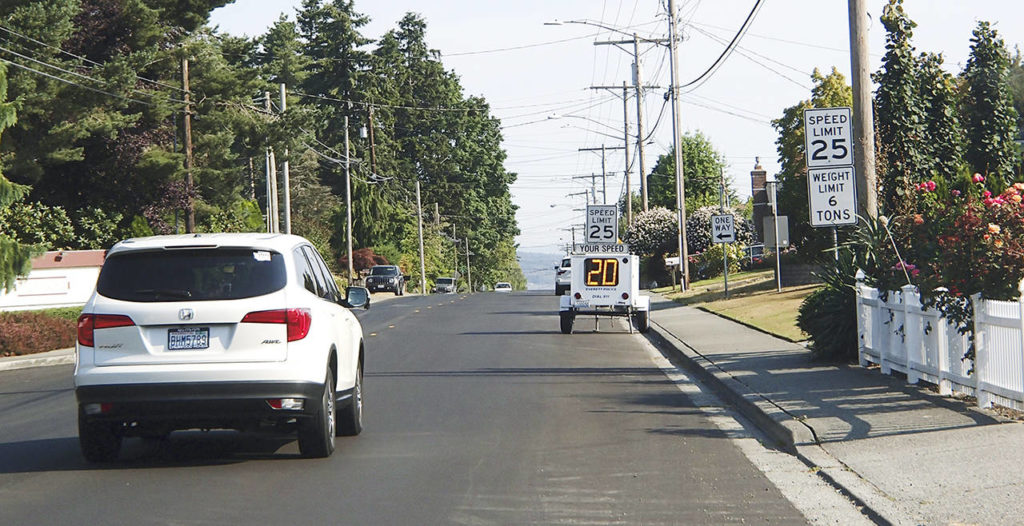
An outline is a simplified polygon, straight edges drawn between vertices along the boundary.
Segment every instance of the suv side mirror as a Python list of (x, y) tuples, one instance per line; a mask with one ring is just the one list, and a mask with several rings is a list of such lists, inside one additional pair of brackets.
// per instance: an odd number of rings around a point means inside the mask
[(556, 270), (559, 270), (561, 267), (559, 265), (555, 265), (553, 268)]
[(368, 310), (370, 307), (370, 294), (367, 288), (355, 286), (350, 286), (346, 288), (346, 302), (350, 308), (362, 308)]

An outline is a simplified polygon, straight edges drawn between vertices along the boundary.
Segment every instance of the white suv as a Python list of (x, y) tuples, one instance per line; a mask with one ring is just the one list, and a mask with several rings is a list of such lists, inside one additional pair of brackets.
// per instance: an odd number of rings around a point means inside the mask
[(350, 308), (369, 306), (367, 289), (349, 286), (343, 298), (321, 256), (308, 241), (298, 236), (274, 234), (199, 234), (128, 239), (111, 247), (98, 279), (97, 287), (79, 319), (74, 378), (81, 450), (88, 461), (102, 462), (116, 459), (124, 436), (161, 438), (180, 428), (297, 431), (299, 451), (306, 457), (327, 457), (333, 452), (335, 435), (357, 435), (362, 429), (363, 332)]
[(556, 272), (555, 283), (555, 295), (560, 296), (569, 291), (571, 287), (572, 270), (571, 266), (572, 260), (568, 257), (562, 259), (561, 266), (555, 266), (554, 268)]

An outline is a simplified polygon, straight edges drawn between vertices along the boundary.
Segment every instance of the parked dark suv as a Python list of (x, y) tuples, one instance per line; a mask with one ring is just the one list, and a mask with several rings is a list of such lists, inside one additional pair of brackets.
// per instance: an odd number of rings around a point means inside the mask
[(372, 267), (370, 273), (365, 282), (366, 287), (372, 292), (383, 291), (391, 291), (397, 296), (404, 295), (405, 280), (399, 268), (394, 265), (377, 265)]

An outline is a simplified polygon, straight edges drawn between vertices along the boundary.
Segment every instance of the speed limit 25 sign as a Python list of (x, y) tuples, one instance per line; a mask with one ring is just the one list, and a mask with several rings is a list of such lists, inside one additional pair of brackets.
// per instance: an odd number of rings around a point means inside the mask
[(852, 125), (851, 109), (847, 107), (836, 107), (834, 108), (817, 108), (804, 110), (806, 162), (808, 168), (835, 166), (853, 166)]
[(588, 205), (586, 210), (585, 235), (585, 239), (586, 243), (616, 243), (618, 238), (618, 209), (616, 205)]

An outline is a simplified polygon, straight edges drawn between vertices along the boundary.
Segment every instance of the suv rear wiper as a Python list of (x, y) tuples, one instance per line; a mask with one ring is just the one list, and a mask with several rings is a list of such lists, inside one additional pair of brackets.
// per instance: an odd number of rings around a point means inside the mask
[(192, 294), (189, 290), (179, 289), (140, 289), (133, 292), (136, 294), (145, 295), (150, 294), (156, 296), (163, 296), (177, 298), (191, 298)]

